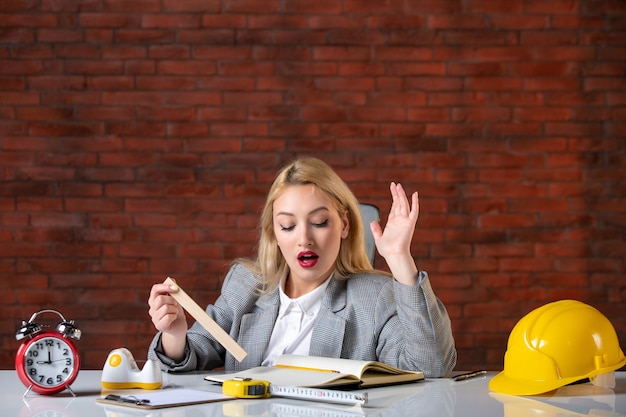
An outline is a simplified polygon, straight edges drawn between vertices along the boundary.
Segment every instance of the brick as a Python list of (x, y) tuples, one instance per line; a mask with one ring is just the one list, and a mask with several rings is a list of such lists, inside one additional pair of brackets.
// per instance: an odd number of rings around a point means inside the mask
[(85, 41), (92, 43), (105, 43), (112, 42), (114, 38), (114, 29), (87, 29), (85, 32)]
[(10, 92), (0, 92), (0, 101), (4, 103), (11, 103), (15, 105), (39, 104), (39, 100), (36, 94), (34, 93), (8, 91)]
[(554, 16), (550, 16), (550, 27), (561, 30), (564, 29), (578, 29), (578, 28), (587, 30), (592, 29), (603, 29), (605, 26), (605, 19), (601, 16), (597, 16), (583, 15), (579, 16), (573, 15), (556, 15)]
[(423, 108), (413, 108), (409, 109), (408, 113), (407, 120), (415, 122), (437, 122), (442, 123), (451, 121), (450, 111), (445, 108), (432, 108), (427, 107)]
[(163, 15), (151, 14), (143, 15), (141, 18), (141, 27), (148, 28), (196, 28), (200, 27), (201, 21), (201, 16), (196, 14), (186, 14), (178, 13), (180, 14)]
[(209, 62), (191, 61), (174, 61), (169, 60), (165, 61), (160, 61), (157, 65), (157, 74), (176, 75), (206, 75), (215, 74), (216, 70), (215, 65)]
[(171, 31), (159, 29), (132, 29), (124, 28), (116, 31), (115, 36), (115, 41), (122, 43), (144, 43), (149, 45), (160, 44), (170, 44), (174, 42), (174, 37), (175, 33)]
[(170, 168), (166, 169), (158, 168), (143, 168), (138, 170), (135, 176), (138, 181), (163, 181), (167, 180), (182, 181), (191, 181), (194, 179), (194, 175), (192, 171), (188, 169), (182, 169)]
[[(548, 21), (545, 16), (537, 15), (504, 14), (493, 14), (488, 16), (488, 20), (495, 29), (517, 30), (540, 29), (547, 29), (548, 25)], [(558, 19), (561, 16), (557, 16)]]
[(101, 53), (103, 58), (107, 60), (120, 59), (139, 59), (147, 57), (147, 48), (144, 46), (128, 46), (105, 46), (101, 48)]
[(124, 63), (119, 60), (108, 60), (106, 61), (87, 61), (79, 62), (81, 61), (68, 62), (66, 65), (66, 70), (68, 74), (87, 74), (91, 75), (106, 74), (123, 74), (124, 70)]
[(354, 109), (349, 112), (350, 118), (357, 121), (365, 121), (370, 122), (374, 121), (381, 122), (402, 122), (406, 120), (406, 114), (404, 110), (399, 108), (381, 107), (367, 107), (360, 109)]
[(445, 66), (440, 63), (414, 63), (410, 64), (400, 63), (391, 63), (389, 66), (389, 73), (393, 75), (404, 76), (422, 76), (443, 75), (445, 72)]
[[(427, 26), (432, 29), (450, 29), (459, 30), (484, 29), (486, 26), (485, 19), (481, 16), (464, 16), (442, 15), (429, 15), (427, 19)], [(426, 26), (422, 24), (413, 26)], [(448, 40), (447, 35), (445, 40)]]
[(524, 89), (530, 91), (548, 91), (552, 90), (557, 91), (559, 90), (564, 91), (571, 91), (578, 90), (580, 83), (578, 79), (572, 77), (568, 78), (564, 77), (544, 77), (532, 79), (532, 78), (525, 80)]
[(272, 29), (278, 27), (284, 30), (306, 28), (306, 17), (297, 15), (263, 15), (261, 16), (249, 16), (248, 21), (248, 28), (255, 30), (260, 29)]
[(446, 45), (513, 45), (518, 43), (517, 39), (513, 34), (500, 31), (480, 31), (476, 30), (469, 32), (465, 30), (461, 31), (449, 30), (446, 35)]
[(209, 129), (208, 125), (205, 123), (182, 123), (169, 123), (167, 127), (167, 136), (178, 137), (205, 137), (208, 135)]
[[(539, 135), (543, 127), (538, 123), (495, 123), (486, 129), (489, 135), (502, 136), (520, 136), (524, 137), (529, 135), (534, 136)], [(549, 135), (552, 136), (554, 135), (559, 136), (562, 134), (557, 134), (556, 130)]]
[(512, 120), (512, 117), (510, 109), (498, 107), (492, 108), (453, 108), (451, 119), (457, 122), (483, 122), (508, 121)]
[(6, 11), (13, 12), (20, 11), (33, 10), (37, 8), (39, 1), (35, 0), (22, 0), (18, 1), (5, 3), (0, 4), (0, 11)]
[(369, 60), (372, 54), (371, 49), (366, 47), (330, 46), (326, 46), (322, 47), (318, 47), (314, 48), (312, 58), (319, 61), (336, 60), (340, 58), (343, 61), (356, 61)]
[(139, 27), (141, 22), (140, 16), (132, 14), (122, 13), (115, 13), (111, 12), (105, 13), (93, 13), (87, 12), (81, 14), (79, 17), (79, 22), (82, 27), (91, 28), (97, 27), (98, 28), (118, 28)]
[(572, 32), (568, 32), (530, 31), (524, 31), (520, 39), (520, 44), (524, 45), (528, 44), (529, 45), (576, 45), (578, 42), (578, 36)]
[[(262, 32), (267, 35), (270, 33), (266, 31), (249, 31), (244, 30), (247, 26), (247, 18), (245, 14), (204, 14), (202, 17), (202, 27), (213, 28), (237, 28), (242, 29), (236, 33), (238, 40), (244, 40), (254, 33), (258, 35)], [(252, 36), (251, 40), (261, 41), (260, 39)], [(250, 42), (242, 42), (246, 44)]]
[(426, 126), (425, 135), (431, 137), (438, 137), (442, 136), (455, 137), (477, 137), (482, 135), (483, 130), (482, 126), (475, 124), (474, 125), (468, 124), (464, 125), (449, 123), (441, 123), (439, 124), (431, 123)]
[(122, 0), (105, 0), (103, 3), (103, 10), (107, 11), (126, 12), (156, 12), (160, 11), (160, 4), (155, 3), (149, 0), (139, 0), (134, 2), (130, 4)]
[(490, 186), (490, 190), (492, 193), (501, 197), (507, 196), (515, 198), (542, 197), (546, 195), (546, 186), (539, 184), (521, 184), (517, 183), (516, 185), (510, 185), (494, 184)]
[(514, 116), (514, 120), (527, 121), (539, 121), (554, 120), (558, 121), (569, 120), (572, 116), (572, 111), (568, 108), (539, 108), (535, 109), (516, 109)]
[(603, 127), (600, 123), (564, 123), (553, 122), (549, 123), (546, 123), (545, 128), (546, 133), (550, 136), (564, 136), (589, 137), (602, 135)]
[(53, 14), (36, 14), (6, 13), (2, 13), (0, 16), (0, 27), (53, 27), (57, 26), (58, 20), (57, 16)]
[[(417, 27), (425, 27), (427, 24), (427, 18), (424, 16), (413, 16), (391, 15), (373, 15), (367, 18), (367, 24), (370, 28), (374, 29), (397, 30), (411, 30)], [(353, 27), (365, 27), (365, 24), (357, 24)], [(344, 25), (340, 25), (340, 27), (346, 27), (351, 25), (346, 24)]]
[(84, 37), (84, 33), (80, 30), (64, 29), (48, 29), (45, 28), (37, 30), (37, 34), (38, 40), (41, 42), (57, 42), (61, 43), (66, 42), (78, 42), (82, 41)]
[(210, 139), (195, 139), (188, 141), (187, 149), (192, 152), (240, 152), (242, 146), (240, 138), (230, 138), (222, 137), (218, 139), (214, 138)]
[(345, 87), (347, 80), (350, 80), (350, 91), (368, 91), (372, 90), (376, 82), (374, 77), (336, 77), (332, 78), (328, 77), (319, 83), (319, 89), (323, 91), (342, 91)]
[(513, 1), (505, 5), (500, 2), (492, 0), (471, 0), (467, 6), (469, 10), (473, 13), (496, 13), (494, 14), (503, 13), (518, 14), (522, 11), (524, 6), (522, 1), (520, 0)]
[(16, 46), (12, 49), (11, 53), (13, 57), (17, 58), (26, 59), (49, 59), (54, 57), (54, 50), (51, 45), (27, 45), (25, 46)]
[(0, 33), (0, 38), (3, 42), (12, 43), (25, 43), (34, 42), (36, 34), (34, 29), (14, 28), (10, 28), (8, 29), (3, 29)]
[[(291, 120), (296, 117), (296, 113), (293, 108), (281, 107), (272, 107), (268, 108), (262, 107), (252, 109), (249, 113), (249, 119), (252, 121), (258, 121), (263, 120), (267, 121), (272, 120), (272, 121), (281, 120)], [(219, 113), (219, 111), (216, 111), (215, 114)], [(228, 112), (229, 114), (233, 112)], [(238, 115), (241, 113), (240, 111)]]
[(253, 14), (262, 13), (267, 13), (278, 12), (281, 7), (281, 2), (277, 0), (269, 0), (265, 2), (260, 2), (253, 0), (233, 0), (235, 1), (230, 1), (225, 5), (224, 10), (225, 12), (236, 13), (249, 13)]
[(15, 167), (24, 166), (32, 166), (35, 160), (32, 155), (25, 154), (17, 154), (12, 152), (10, 153), (4, 153), (0, 154), (0, 161), (5, 168), (3, 173), (7, 176), (3, 180), (15, 179), (16, 174), (14, 169), (8, 169), (9, 166)]
[(234, 43), (235, 34), (232, 29), (220, 30), (210, 30), (204, 29), (200, 30), (192, 29), (178, 31), (178, 37), (180, 42), (195, 44), (200, 44), (233, 45)]
[(520, 47), (512, 47), (508, 46), (506, 47), (489, 47), (477, 48), (475, 53), (477, 59), (484, 61), (512, 61), (510, 62), (521, 61), (526, 62), (532, 59), (535, 54), (530, 48)]
[[(273, 123), (271, 127), (272, 136), (277, 137), (288, 137), (295, 136), (304, 138), (321, 136), (320, 135), (319, 127), (315, 124), (311, 123)], [(335, 118), (331, 115), (323, 114), (313, 114), (308, 117), (313, 121), (331, 121)], [(306, 115), (304, 120), (307, 120)]]
[(406, 3), (406, 11), (410, 14), (454, 14), (461, 6), (460, 0), (408, 0)]
[(404, 87), (412, 90), (433, 91), (457, 91), (462, 90), (463, 82), (461, 78), (451, 77), (406, 77), (404, 83)]
[(131, 120), (135, 117), (133, 109), (128, 107), (98, 106), (92, 106), (90, 107), (82, 107), (75, 110), (76, 112), (74, 116), (77, 120)]
[(573, 75), (578, 71), (580, 71), (580, 66), (571, 63), (559, 62), (544, 62), (540, 63), (518, 63), (510, 65), (511, 73), (532, 77), (545, 76), (556, 76)]
[(148, 47), (148, 57), (156, 59), (186, 59), (190, 58), (190, 48), (185, 45), (155, 45)]
[(580, 61), (592, 61), (596, 58), (594, 49), (589, 47), (579, 47), (581, 46), (569, 47), (560, 46), (558, 47), (549, 47), (537, 48), (536, 57), (541, 60), (557, 60)]
[(221, 10), (221, 6), (220, 1), (216, 0), (165, 0), (163, 3), (163, 11), (186, 12), (201, 12), (205, 13), (218, 12)]

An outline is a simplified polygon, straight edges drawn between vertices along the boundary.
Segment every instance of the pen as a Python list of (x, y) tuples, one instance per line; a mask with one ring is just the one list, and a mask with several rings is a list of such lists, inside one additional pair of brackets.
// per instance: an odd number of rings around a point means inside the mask
[(105, 400), (108, 400), (118, 402), (128, 403), (138, 405), (145, 405), (150, 403), (150, 401), (146, 399), (137, 399), (139, 398), (133, 396), (125, 397), (113, 394), (112, 394), (105, 396)]
[(474, 371), (457, 375), (453, 377), (454, 382), (455, 381), (463, 381), (472, 378), (484, 375), (486, 374), (486, 370), (477, 370), (479, 371)]

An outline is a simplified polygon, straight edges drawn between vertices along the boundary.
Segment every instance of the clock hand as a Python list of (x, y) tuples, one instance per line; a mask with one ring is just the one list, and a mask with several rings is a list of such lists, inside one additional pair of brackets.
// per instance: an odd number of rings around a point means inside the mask
[(50, 363), (61, 361), (66, 361), (69, 359), (67, 358), (60, 358), (62, 359), (52, 360)]
[(35, 363), (40, 364), (51, 364), (52, 362), (51, 357), (51, 353), (52, 352), (48, 351), (48, 360), (46, 361), (38, 361)]

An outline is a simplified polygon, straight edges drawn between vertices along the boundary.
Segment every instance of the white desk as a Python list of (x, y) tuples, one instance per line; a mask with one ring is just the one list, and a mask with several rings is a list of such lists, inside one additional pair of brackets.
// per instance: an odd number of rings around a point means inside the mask
[[(417, 417), (421, 416), (442, 417), (503, 416), (507, 417), (548, 416), (560, 417), (579, 416), (626, 416), (626, 372), (617, 373), (617, 386), (613, 389), (601, 388), (587, 383), (562, 388), (546, 396), (520, 397), (501, 395), (490, 392), (487, 384), (493, 374), (461, 382), (454, 382), (448, 379), (431, 379), (413, 384), (367, 390), (369, 397), (368, 407), (337, 405), (280, 398), (257, 400), (239, 400), (146, 411), (116, 406), (105, 406), (95, 402), (100, 396), (100, 371), (82, 370), (72, 387), (77, 397), (73, 397), (67, 391), (55, 396), (42, 396), (32, 393), (23, 398), (26, 389), (17, 378), (15, 371), (1, 370), (0, 375), (0, 408), (2, 417), (217, 417), (221, 416), (238, 417), (248, 416), (279, 417), (351, 417), (356, 416)], [(168, 387), (181, 386), (219, 392), (221, 388), (204, 381), (201, 374), (176, 375), (164, 374), (164, 382)]]

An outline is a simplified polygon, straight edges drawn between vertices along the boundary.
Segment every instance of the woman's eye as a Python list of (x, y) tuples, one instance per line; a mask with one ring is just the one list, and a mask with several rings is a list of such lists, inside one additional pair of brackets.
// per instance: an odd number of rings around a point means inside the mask
[(293, 230), (295, 226), (286, 226), (280, 225), (281, 230), (284, 231), (289, 231)]
[(318, 223), (313, 223), (312, 222), (313, 226), (318, 227), (326, 227), (328, 224), (328, 220), (325, 220), (325, 221)]

